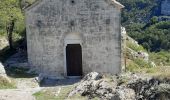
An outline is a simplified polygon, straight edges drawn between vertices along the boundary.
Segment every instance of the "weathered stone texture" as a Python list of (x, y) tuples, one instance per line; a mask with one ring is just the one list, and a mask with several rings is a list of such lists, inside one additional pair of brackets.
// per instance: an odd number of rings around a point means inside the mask
[(75, 1), (69, 0), (44, 0), (32, 8), (28, 8), (26, 11), (27, 34), (28, 56), (29, 64), (33, 67), (37, 69), (38, 71), (47, 75), (62, 76), (66, 74), (65, 67), (65, 49), (66, 43), (65, 38), (70, 34), (75, 34), (80, 36), (82, 49), (83, 71), (85, 73), (93, 71), (107, 73), (111, 73), (116, 74), (120, 72), (121, 66), (121, 52), (120, 21), (120, 9), (115, 7), (115, 5), (111, 4), (110, 0), (73, 0)]

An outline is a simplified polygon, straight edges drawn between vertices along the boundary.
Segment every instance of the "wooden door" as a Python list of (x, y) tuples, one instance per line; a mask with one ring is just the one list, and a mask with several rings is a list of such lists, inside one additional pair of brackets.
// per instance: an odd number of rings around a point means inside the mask
[(79, 44), (68, 44), (66, 48), (66, 55), (67, 69), (67, 76), (81, 76), (82, 74), (82, 52), (81, 45)]

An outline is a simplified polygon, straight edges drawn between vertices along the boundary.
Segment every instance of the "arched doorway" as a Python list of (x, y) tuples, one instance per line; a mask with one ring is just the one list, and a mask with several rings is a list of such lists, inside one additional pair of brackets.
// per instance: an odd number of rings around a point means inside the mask
[(82, 64), (82, 36), (78, 33), (71, 33), (67, 34), (64, 38), (64, 45), (65, 43), (64, 50), (64, 63), (65, 65), (64, 70), (65, 76), (70, 76), (68, 77), (72, 76), (71, 77), (75, 76), (77, 77), (82, 76), (83, 69)]
[(67, 72), (67, 76), (82, 76), (82, 49), (80, 44), (67, 44), (66, 49), (66, 60)]

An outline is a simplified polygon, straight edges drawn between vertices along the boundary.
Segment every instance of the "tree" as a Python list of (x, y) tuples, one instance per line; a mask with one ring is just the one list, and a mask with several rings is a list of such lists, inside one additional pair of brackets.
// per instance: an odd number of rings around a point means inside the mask
[(13, 32), (17, 21), (23, 20), (24, 18), (22, 14), (21, 10), (19, 6), (19, 0), (0, 0), (0, 17), (2, 22), (4, 26), (3, 25), (4, 30), (6, 30), (7, 35), (10, 48), (10, 49), (14, 49), (13, 44)]
[(152, 17), (150, 21), (151, 21), (151, 24), (154, 24), (158, 22), (158, 17), (154, 16), (155, 17)]

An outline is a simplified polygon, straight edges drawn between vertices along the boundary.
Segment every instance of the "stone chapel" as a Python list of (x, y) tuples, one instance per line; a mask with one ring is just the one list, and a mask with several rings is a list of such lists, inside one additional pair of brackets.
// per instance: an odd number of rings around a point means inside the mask
[(38, 0), (33, 4), (25, 10), (26, 22), (27, 42), (28, 62), (31, 67), (32, 68), (43, 75), (49, 77), (79, 77), (89, 72), (96, 71), (94, 72), (106, 73), (117, 74), (121, 72), (121, 16), (121, 10), (124, 6), (118, 2), (114, 0)]

